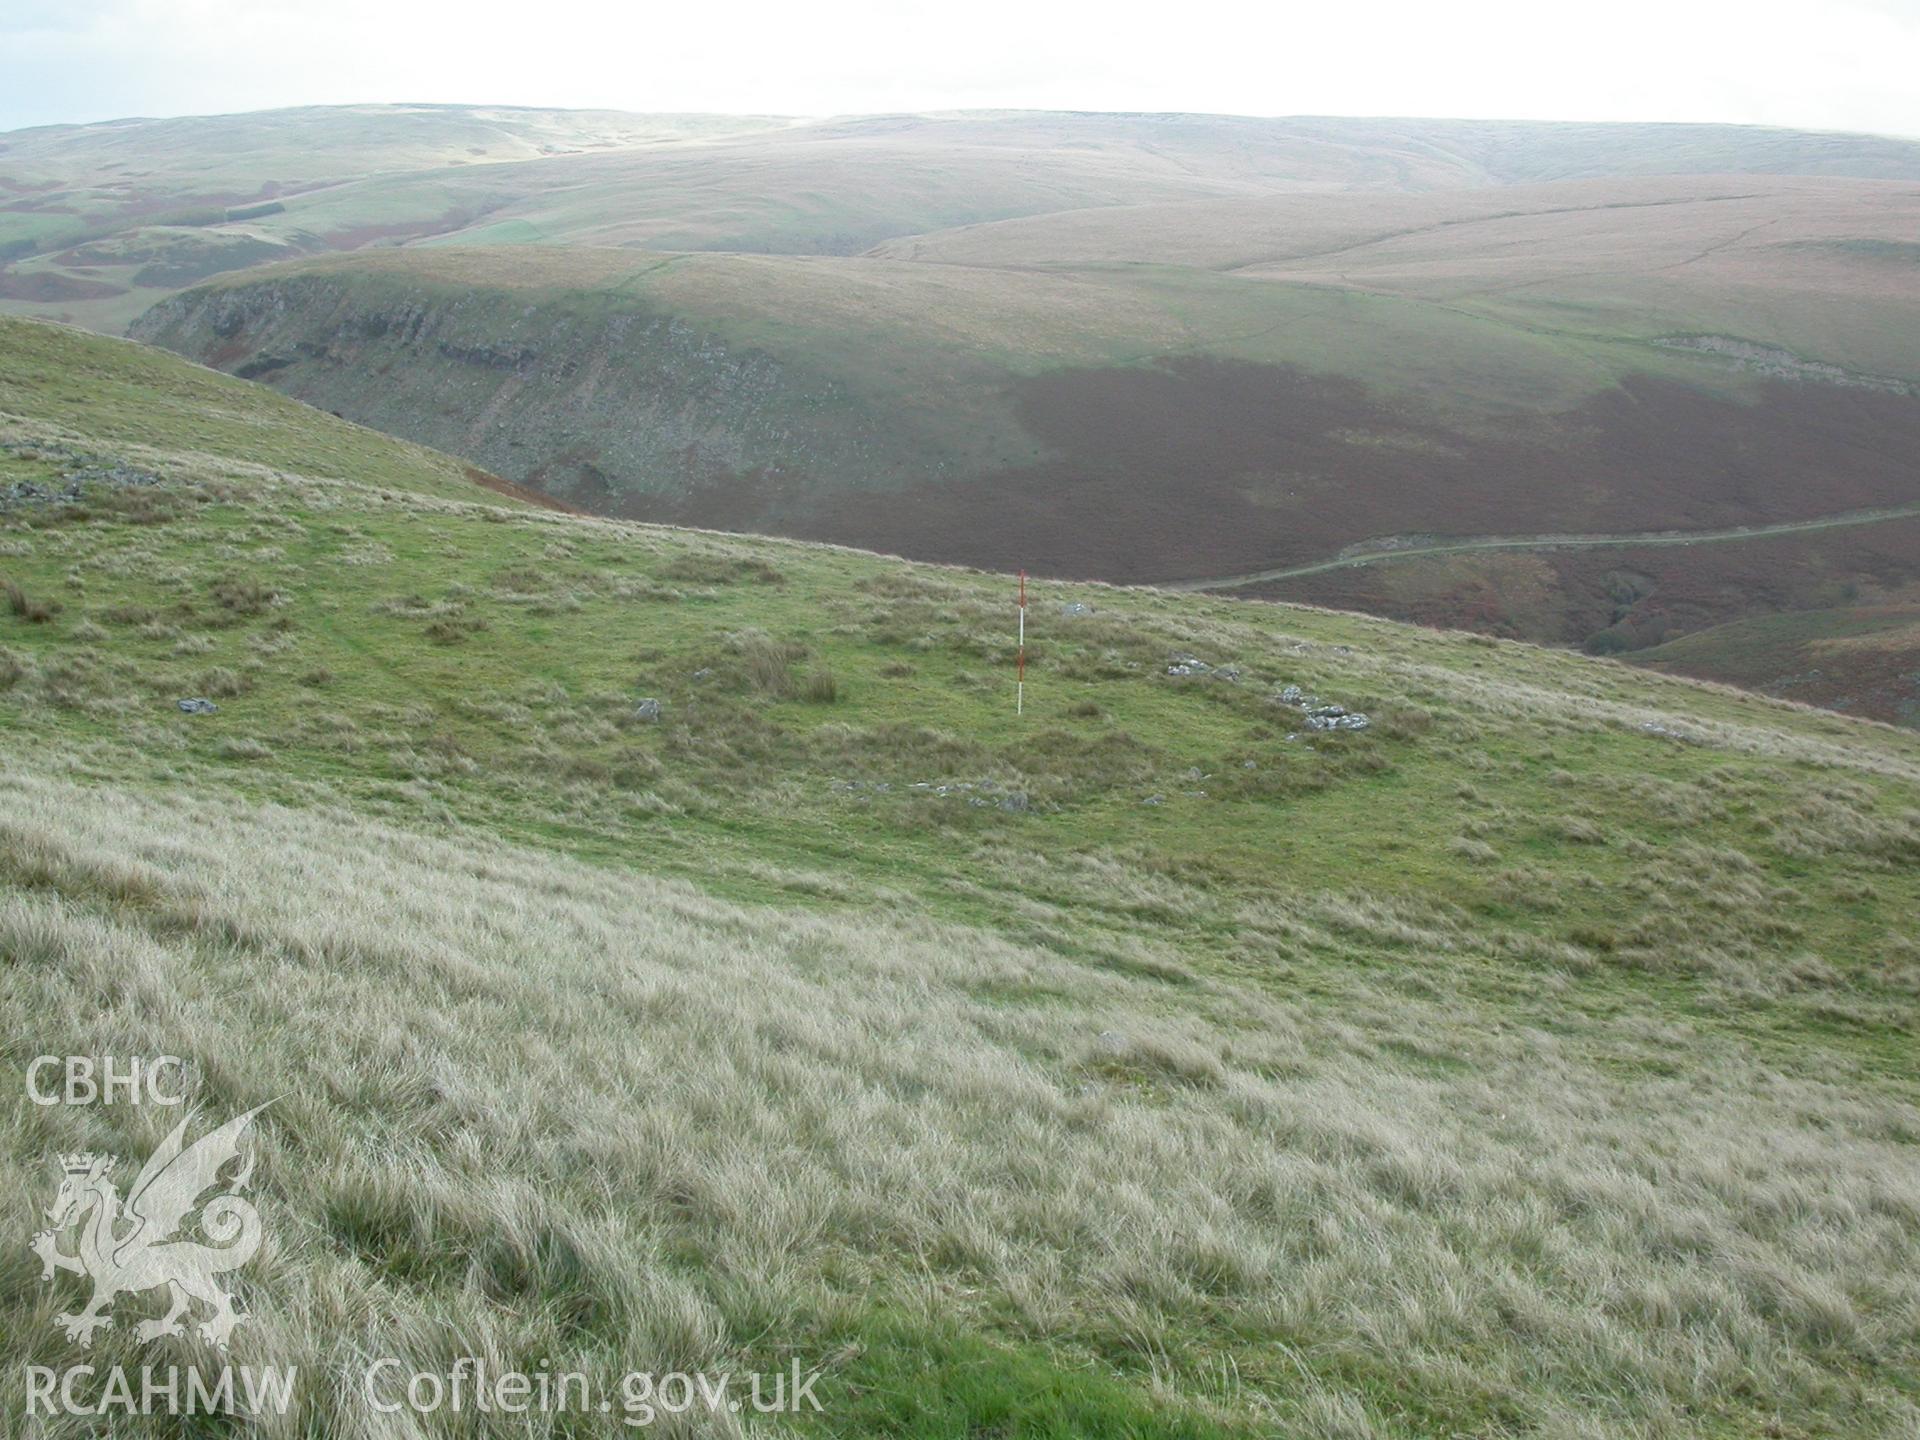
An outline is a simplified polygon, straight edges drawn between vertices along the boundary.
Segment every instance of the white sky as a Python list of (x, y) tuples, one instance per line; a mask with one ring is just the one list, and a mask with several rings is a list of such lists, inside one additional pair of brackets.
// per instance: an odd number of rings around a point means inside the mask
[(137, 115), (203, 114), (299, 104), (383, 101), (457, 102), (810, 115), (973, 106), (1317, 114), (1745, 122), (1920, 135), (1920, 0), (1616, 0), (1578, 5), (1529, 0), (1323, 0), (1308, 3), (1047, 4), (1047, 0), (945, 0), (944, 4), (782, 0), (0, 0), (0, 128)]

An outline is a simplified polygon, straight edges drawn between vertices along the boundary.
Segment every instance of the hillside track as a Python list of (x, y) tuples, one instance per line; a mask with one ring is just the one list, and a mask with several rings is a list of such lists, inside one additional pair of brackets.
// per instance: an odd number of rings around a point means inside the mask
[(1237, 575), (1164, 581), (1156, 587), (1176, 591), (1213, 591), (1237, 589), (1384, 562), (1483, 551), (1519, 551), (1695, 545), (1756, 540), (1772, 536), (1876, 524), (1920, 516), (1920, 501), (1909, 505), (1844, 513), (1808, 520), (1700, 531), (1663, 531), (1616, 534), (1491, 536), (1438, 543), (1401, 543), (1393, 537), (1364, 543), (1328, 560)]

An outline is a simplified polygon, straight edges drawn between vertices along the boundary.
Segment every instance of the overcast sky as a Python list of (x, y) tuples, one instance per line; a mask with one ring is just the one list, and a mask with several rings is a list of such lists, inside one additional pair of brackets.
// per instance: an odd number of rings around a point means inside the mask
[(0, 129), (137, 115), (201, 114), (320, 102), (431, 101), (808, 115), (975, 106), (1319, 114), (1749, 122), (1920, 135), (1920, 0), (1625, 0), (1564, 6), (1541, 0), (1318, 0), (1314, 3), (1050, 4), (1045, 0), (949, 0), (941, 5), (748, 0), (690, 4), (632, 0), (0, 0)]

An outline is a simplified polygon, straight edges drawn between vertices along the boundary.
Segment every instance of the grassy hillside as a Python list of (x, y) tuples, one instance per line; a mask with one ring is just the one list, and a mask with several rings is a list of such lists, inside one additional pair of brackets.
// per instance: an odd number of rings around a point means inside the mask
[[(244, 460), (265, 478), (280, 468), (295, 468), (313, 484), (357, 483), (372, 475), (380, 486), (423, 498), (469, 500), (479, 488), (543, 509), (557, 508), (551, 500), (456, 459), (344, 421), (256, 386), (236, 385), (228, 378), (143, 346), (42, 324), (8, 322), (0, 355), (0, 380), (16, 420), (30, 417), (33, 431), (61, 444), (78, 436), (124, 454), (147, 448), (194, 464), (199, 457)], [(13, 481), (57, 490), (73, 456), (26, 461), (15, 450), (9, 457)]]
[[(383, 426), (459, 451), (565, 494), (644, 507), (675, 496), (692, 518), (754, 517), (788, 527), (827, 491), (988, 479), (1009, 466), (1063, 460), (1065, 472), (1124, 490), (1099, 437), (1074, 435), (1038, 380), (1082, 373), (1096, 410), (1131, 386), (1176, 392), (1179, 361), (1232, 361), (1268, 396), (1241, 414), (1231, 393), (1197, 397), (1219, 411), (1187, 456), (1237, 513), (1193, 516), (1241, 540), (1159, 553), (1126, 570), (1062, 536), (1042, 536), (1028, 557), (1070, 572), (1166, 578), (1229, 572), (1237, 559), (1308, 560), (1395, 530), (1420, 531), (1488, 501), (1486, 528), (1647, 528), (1703, 520), (1691, 494), (1740, 475), (1742, 495), (1747, 519), (1777, 518), (1780, 502), (1846, 509), (1844, 481), (1807, 490), (1802, 457), (1726, 455), (1717, 469), (1697, 453), (1655, 484), (1604, 451), (1607, 397), (1636, 376), (1683, 385), (1660, 413), (1621, 422), (1672, 428), (1643, 442), (1674, 455), (1699, 450), (1719, 398), (1753, 402), (1770, 379), (1795, 381), (1777, 408), (1823, 413), (1879, 456), (1906, 449), (1920, 299), (1906, 275), (1866, 250), (1916, 219), (1910, 197), (1873, 189), (1695, 201), (1671, 181), (1663, 195), (1626, 202), (1610, 187), (1521, 196), (1551, 232), (1502, 236), (1518, 219), (1467, 221), (1479, 206), (1450, 201), (1415, 224), (1405, 202), (1292, 210), (1304, 233), (1282, 241), (1270, 206), (1234, 217), (1265, 232), (1241, 246), (1314, 252), (1364, 250), (1382, 228), (1491, 234), (1461, 243), (1456, 283), (1442, 294), (1355, 274), (1272, 275), (1273, 261), (1217, 268), (1168, 255), (1033, 269), (1006, 245), (992, 262), (948, 263), (939, 247), (853, 258), (650, 256), (598, 249), (418, 250), (340, 258), (221, 281), (151, 312), (139, 334)], [(1677, 257), (1734, 243), (1756, 212), (1798, 207), (1791, 240), (1746, 282), (1703, 269), (1673, 278)], [(1475, 271), (1510, 249), (1561, 272), (1564, 293), (1600, 283), (1618, 296), (1610, 311), (1540, 290), (1524, 304)], [(1380, 514), (1326, 515), (1357, 491), (1389, 499)], [(1635, 303), (1625, 263), (1676, 291)], [(970, 525), (936, 524), (963, 546), (994, 529), (983, 515)], [(1578, 464), (1578, 487), (1542, 486), (1540, 470)], [(1338, 399), (1300, 394), (1329, 378), (1350, 383)], [(942, 554), (932, 533), (901, 537), (913, 553)], [(1455, 484), (1445, 470), (1528, 472)], [(1913, 498), (1899, 481), (1867, 484), (1880, 498)], [(1810, 267), (1797, 256), (1823, 244), (1840, 258)], [(1845, 473), (1860, 458), (1841, 451), (1825, 462)], [(753, 494), (755, 476), (778, 478), (772, 494)], [(954, 558), (1010, 559), (1002, 548)]]
[(1289, 569), (1309, 572), (1272, 593), (1556, 642), (1631, 648), (1745, 616), (1897, 595), (1920, 577), (1906, 530), (1834, 533), (1807, 564), (1781, 571), (1781, 544), (1719, 546), (1708, 595), (1680, 556), (1499, 560), (1473, 555), (1383, 578), (1323, 568), (1348, 553), (1480, 538), (1759, 529), (1912, 506), (1920, 434), (1920, 276), (1898, 239), (1920, 225), (1912, 188), (1889, 182), (1700, 177), (1522, 186), (1465, 193), (1248, 198), (1087, 210), (924, 235), (857, 256), (642, 255), (603, 247), (424, 248), (336, 257), (225, 278), (155, 308), (139, 335), (604, 512), (840, 541), (910, 556), (1118, 581), (1196, 581)]
[[(1776, 571), (1781, 545), (1719, 547), (1713, 594), (1676, 558), (1475, 552), (1360, 576), (1323, 567), (1348, 553), (1490, 538), (1764, 528), (1910, 504), (1920, 429), (1919, 147), (1907, 141), (1750, 128), (1019, 112), (870, 116), (817, 121), (416, 106), (347, 108), (45, 129), (0, 139), (0, 308), (132, 333), (604, 513), (838, 541), (923, 558), (1119, 581), (1195, 581), (1308, 570), (1267, 592), (1556, 642), (1636, 651), (1704, 626), (1843, 604), (1896, 605), (1919, 577), (1897, 534), (1851, 531), (1800, 569)], [(1884, 719), (1908, 716), (1897, 680), (1814, 686)], [(1747, 668), (1763, 686), (1792, 687), (1799, 672)]]
[(1419, 195), (1364, 194), (1271, 196), (1062, 213), (917, 236), (878, 248), (882, 256), (970, 266), (1065, 269), (1142, 265), (1193, 267), (1300, 285), (1340, 287), (1412, 298), (1535, 330), (1645, 343), (1724, 334), (1896, 381), (1920, 379), (1920, 270), (1920, 194), (1908, 183), (1709, 176), (1661, 179), (1589, 181)]
[(1635, 657), (1644, 664), (1674, 673), (1704, 676), (1854, 713), (1920, 727), (1920, 606), (1910, 601), (1803, 610), (1728, 622), (1649, 649)]
[[(315, 1376), (278, 1434), (363, 1429), (353, 1365), (376, 1352), (440, 1371), (465, 1352), (570, 1370), (821, 1368), (824, 1412), (799, 1433), (1255, 1436), (1906, 1434), (1915, 1422), (1919, 1261), (1920, 741), (1899, 731), (1528, 646), (1298, 608), (1054, 582), (1033, 585), (1026, 715), (1010, 714), (1011, 582), (848, 551), (553, 514), (460, 482), (459, 467), (151, 351), (12, 320), (1, 324), (0, 868), (1, 1035), (12, 1064), (40, 1052), (185, 1054), (211, 1114), (264, 1102), (256, 1194), (275, 1241), (250, 1267), (235, 1358)], [(14, 1091), (7, 1106), (6, 1363), (72, 1362), (26, 1248), (51, 1149), (142, 1150), (159, 1137), (148, 1110), (35, 1111)], [(1370, 718), (1366, 730), (1314, 730), (1289, 685)], [(132, 1360), (124, 1326), (88, 1358)]]

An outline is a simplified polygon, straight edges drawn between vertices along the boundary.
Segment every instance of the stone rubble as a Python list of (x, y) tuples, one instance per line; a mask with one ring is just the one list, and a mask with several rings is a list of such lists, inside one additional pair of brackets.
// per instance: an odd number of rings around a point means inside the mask
[(1305, 691), (1296, 684), (1288, 684), (1272, 697), (1274, 703), (1298, 709), (1304, 712), (1307, 729), (1315, 731), (1332, 731), (1336, 730), (1361, 731), (1370, 728), (1371, 721), (1367, 715), (1349, 711), (1342, 705), (1322, 702), (1319, 697)]
[(8, 442), (0, 447), (10, 453), (31, 456), (44, 461), (64, 462), (58, 483), (21, 479), (0, 487), (0, 511), (39, 505), (79, 503), (87, 486), (97, 484), (120, 488), (148, 486), (161, 483), (163, 477), (156, 472), (112, 460), (57, 443)]
[(1234, 665), (1214, 666), (1186, 652), (1174, 652), (1166, 669), (1167, 676), (1178, 678), (1216, 678), (1238, 684), (1242, 674), (1241, 667)]
[(1655, 721), (1645, 721), (1639, 727), (1643, 733), (1697, 745), (1703, 743), (1699, 736), (1685, 731), (1673, 728)]

